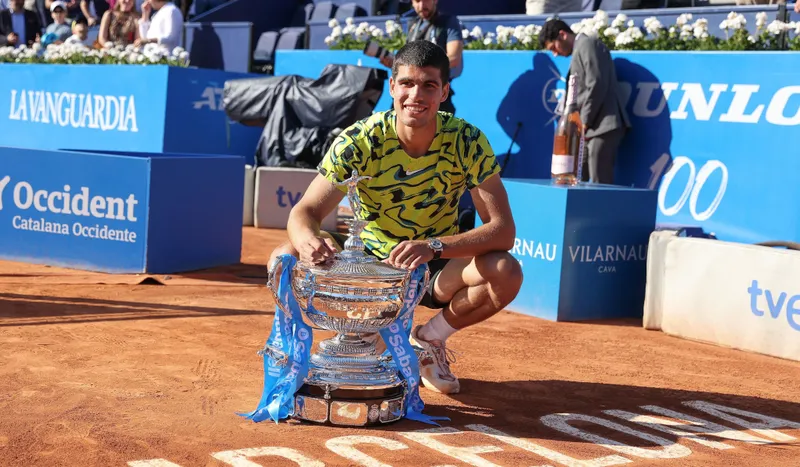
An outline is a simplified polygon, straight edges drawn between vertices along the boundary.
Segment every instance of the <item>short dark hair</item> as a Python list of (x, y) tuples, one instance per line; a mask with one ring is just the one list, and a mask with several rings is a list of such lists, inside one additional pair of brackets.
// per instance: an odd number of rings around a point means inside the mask
[(393, 63), (392, 72), (393, 76), (397, 75), (400, 66), (432, 67), (438, 68), (441, 74), (442, 86), (450, 81), (450, 61), (445, 51), (439, 46), (427, 40), (419, 40), (408, 43), (399, 50), (396, 55)]
[(574, 34), (570, 26), (562, 20), (555, 18), (547, 21), (543, 26), (539, 34), (539, 43), (542, 48), (546, 47), (547, 42), (555, 41), (558, 37), (561, 31), (565, 31), (569, 34)]

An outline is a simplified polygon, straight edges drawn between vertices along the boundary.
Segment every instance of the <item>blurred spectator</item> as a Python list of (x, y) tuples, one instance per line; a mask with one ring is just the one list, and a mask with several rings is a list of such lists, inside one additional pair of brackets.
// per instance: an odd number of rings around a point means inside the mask
[(526, 0), (526, 15), (543, 15), (557, 13), (584, 11), (583, 0)]
[(105, 12), (102, 17), (98, 39), (100, 46), (105, 46), (108, 42), (124, 45), (134, 44), (140, 38), (138, 21), (140, 13), (134, 7), (134, 0), (116, 0), (112, 9)]
[(77, 44), (79, 43), (91, 48), (94, 45), (92, 40), (88, 38), (88, 21), (84, 18), (80, 18), (72, 23), (72, 35), (65, 40), (65, 43), (70, 44)]
[(110, 7), (108, 2), (105, 0), (80, 0), (80, 8), (83, 16), (87, 21), (87, 26), (90, 27), (94, 26), (99, 23), (100, 19)]
[(60, 43), (67, 39), (72, 34), (71, 29), (67, 21), (66, 3), (60, 0), (58, 0), (51, 3), (50, 9), (53, 22), (45, 28), (45, 34), (54, 34), (53, 42)]
[[(146, 0), (142, 5), (142, 14), (139, 23), (139, 30), (140, 38), (136, 41), (137, 45), (144, 45), (150, 43), (155, 43), (163, 45), (170, 51), (181, 45), (184, 19), (182, 14), (176, 5), (166, 0)], [(157, 11), (150, 20), (150, 15), (153, 9)]]
[(65, 3), (67, 12), (66, 17), (72, 19), (74, 19), (82, 16), (83, 14), (80, 7), (80, 0), (45, 0), (45, 6), (49, 12), (50, 10), (51, 12), (52, 4), (57, 1), (61, 1)]
[[(443, 13), (438, 10), (438, 0), (412, 0), (412, 6), (418, 15), (409, 21), (407, 41), (427, 40), (438, 45), (445, 50), (450, 61), (451, 80), (460, 76), (463, 71), (463, 49), (464, 45), (460, 22), (456, 16)], [(453, 91), (451, 83), (450, 92), (447, 98), (440, 106), (440, 110), (452, 113), (456, 113), (452, 101)], [(393, 56), (388, 56), (380, 61), (385, 66), (391, 69), (393, 62)]]
[(38, 41), (41, 36), (42, 26), (38, 15), (32, 11), (24, 9), (24, 0), (10, 0), (10, 8), (0, 11), (0, 46), (17, 46), (25, 44), (29, 46)]
[[(736, 5), (750, 5), (779, 4), (783, 4), (787, 3), (786, 0), (736, 0)], [(794, 5), (794, 10), (796, 13), (800, 13), (800, 1), (796, 1)]]

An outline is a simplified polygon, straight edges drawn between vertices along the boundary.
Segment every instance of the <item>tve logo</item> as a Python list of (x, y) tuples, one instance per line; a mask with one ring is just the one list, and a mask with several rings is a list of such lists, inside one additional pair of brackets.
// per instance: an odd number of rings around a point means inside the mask
[[(800, 331), (800, 294), (796, 294), (791, 296), (786, 292), (782, 291), (774, 291), (760, 288), (757, 280), (753, 280), (750, 287), (747, 290), (750, 297), (750, 308), (752, 313), (757, 316), (763, 317), (767, 311), (773, 319), (777, 319), (783, 311), (789, 324), (795, 331)], [(760, 308), (761, 302), (766, 302), (767, 309), (766, 311)], [(763, 293), (764, 300), (759, 299)]]
[[(278, 204), (281, 207), (294, 207), (299, 201), (303, 194), (303, 193), (299, 191), (295, 193), (290, 192), (285, 190), (283, 186), (279, 186), (276, 192), (277, 196)], [(284, 199), (288, 199), (288, 206), (284, 201)], [(285, 194), (286, 198), (283, 198)]]

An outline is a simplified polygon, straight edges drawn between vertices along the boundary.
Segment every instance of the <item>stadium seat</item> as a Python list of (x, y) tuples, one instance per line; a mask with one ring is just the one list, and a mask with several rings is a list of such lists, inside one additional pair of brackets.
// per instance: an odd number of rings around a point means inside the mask
[(334, 16), (338, 21), (343, 22), (346, 18), (350, 17), (351, 18), (367, 16), (367, 11), (360, 6), (355, 3), (346, 3), (339, 6)]
[(285, 28), (281, 29), (275, 50), (281, 50), (304, 49), (305, 47), (304, 41), (305, 35), (305, 28), (297, 28), (294, 27), (290, 28)]
[(311, 18), (315, 5), (311, 0), (305, 0), (308, 2), (304, 5), (298, 5), (292, 18), (290, 25), (292, 27), (304, 27)]
[(279, 33), (275, 31), (269, 31), (262, 33), (257, 42), (253, 56), (253, 65), (262, 64), (271, 64), (273, 61), (274, 52), (278, 43)]
[(311, 16), (311, 21), (326, 21), (334, 17), (337, 9), (336, 5), (332, 2), (328, 1), (324, 1), (316, 3)]

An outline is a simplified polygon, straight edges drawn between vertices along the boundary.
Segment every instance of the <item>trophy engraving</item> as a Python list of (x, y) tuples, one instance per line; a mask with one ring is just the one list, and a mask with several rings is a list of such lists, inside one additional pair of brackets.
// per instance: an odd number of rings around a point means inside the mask
[[(297, 262), (290, 271), (285, 271), (280, 258), (271, 266), (268, 286), (282, 315), (281, 322), (298, 324), (293, 316), (307, 320), (316, 329), (336, 332), (336, 336), (322, 341), (308, 360), (307, 371), (293, 394), (291, 416), (301, 420), (345, 426), (364, 426), (394, 422), (413, 411), (419, 411), (417, 420), (426, 420), (421, 414), (422, 403), (416, 392), (419, 382), (416, 357), (402, 329), (410, 325), (411, 314), (421, 298), (430, 277), (426, 264), (413, 271), (393, 267), (366, 253), (360, 235), (367, 224), (361, 217), (361, 203), (357, 190), (358, 183), (371, 177), (358, 175), (355, 169), (349, 178), (337, 184), (347, 186), (347, 194), (354, 218), (349, 223), (349, 236), (341, 252), (324, 264), (314, 265)], [(298, 365), (297, 358), (280, 340), (292, 327), (285, 324), (283, 332), (276, 323), (269, 342), (260, 353), (270, 363), (270, 372), (286, 371)], [(379, 333), (387, 342), (387, 351), (380, 355), (375, 347)], [(288, 292), (280, 294), (278, 277), (289, 277)], [(303, 339), (308, 337), (304, 327), (296, 333)], [(299, 312), (291, 309), (294, 298)], [(274, 339), (275, 329), (281, 334)]]

